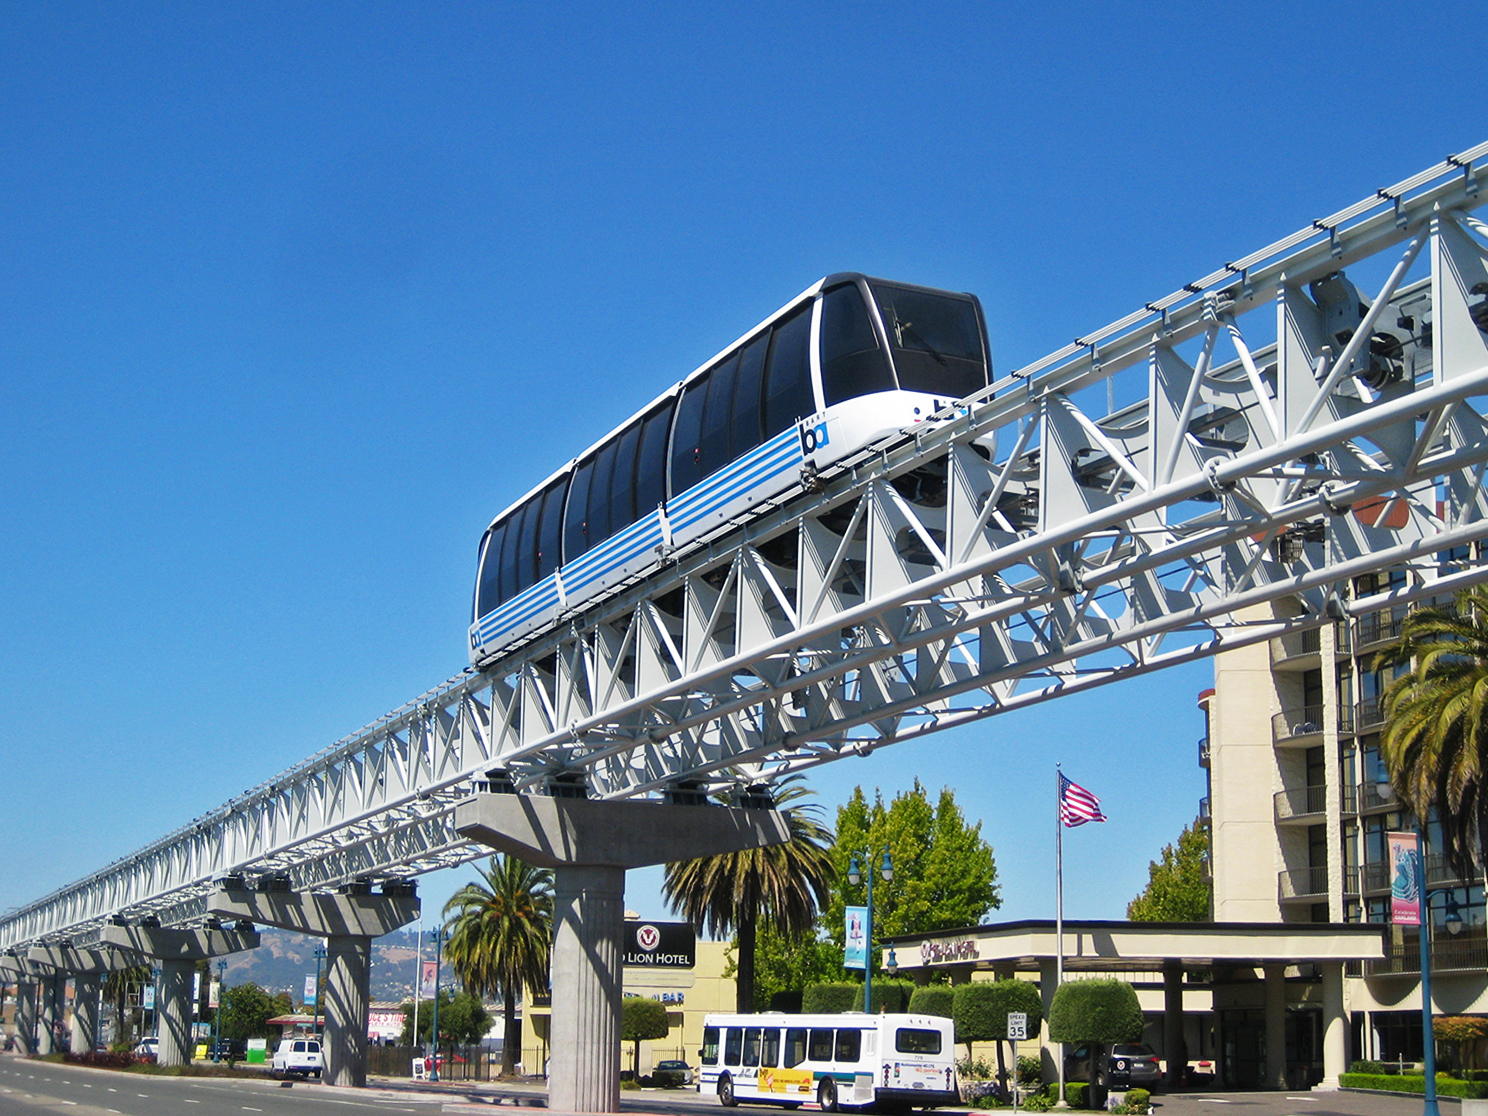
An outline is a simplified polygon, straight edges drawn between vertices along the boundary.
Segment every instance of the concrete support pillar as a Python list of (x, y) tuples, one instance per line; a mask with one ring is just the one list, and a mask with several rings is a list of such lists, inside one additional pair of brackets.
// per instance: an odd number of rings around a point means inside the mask
[(17, 1000), (15, 1021), (16, 1031), (16, 1040), (23, 1054), (33, 1054), (37, 1052), (37, 1032), (38, 986), (34, 978), (27, 978), (20, 981), (17, 986)]
[(406, 884), (389, 884), (382, 894), (355, 894), (263, 892), (223, 888), (209, 897), (208, 910), (215, 916), (242, 919), (327, 939), (323, 1080), (334, 1086), (365, 1087), (367, 1071), (371, 939), (387, 934), (419, 917), (418, 899)]
[(1184, 1033), (1183, 996), (1183, 969), (1181, 963), (1175, 960), (1166, 960), (1163, 967), (1164, 989), (1163, 1055), (1167, 1063), (1167, 1081), (1170, 1087), (1177, 1087), (1181, 1082), (1188, 1059)]
[(1339, 1075), (1347, 1071), (1347, 1020), (1345, 1012), (1343, 964), (1338, 962), (1325, 962), (1321, 964), (1323, 1000), (1323, 1078), (1320, 1088), (1330, 1090), (1339, 1088)]
[[(1054, 958), (1040, 959), (1041, 1027), (1041, 1051), (1042, 1081), (1049, 1085), (1060, 1081), (1060, 1064), (1062, 1045), (1052, 1043), (1049, 1031), (1049, 1021), (1052, 1004), (1057, 985), (1057, 964)], [(1061, 1096), (1058, 1103), (1064, 1104)]]
[(73, 976), (74, 992), (74, 1001), (71, 1031), (71, 1047), (74, 1054), (92, 1052), (98, 1043), (100, 1011), (103, 977), (98, 973), (78, 973)]
[(1264, 993), (1265, 1071), (1263, 1081), (1264, 1087), (1277, 1090), (1286, 1090), (1285, 1035), (1285, 966), (1281, 964), (1265, 964), (1264, 969)]
[(198, 961), (258, 947), (260, 939), (256, 931), (245, 929), (228, 930), (219, 928), (183, 929), (140, 926), (121, 926), (110, 924), (103, 928), (102, 938), (105, 945), (156, 960), (161, 968), (160, 988), (156, 1007), (159, 1024), (158, 1065), (169, 1066), (189, 1064), (193, 1050), (190, 1033), (193, 1014), (193, 976)]
[(555, 872), (555, 932), (552, 962), (553, 1006), (549, 1109), (567, 1112), (615, 1112), (619, 1109), (620, 1019), (624, 873), (626, 869), (779, 844), (790, 837), (784, 816), (772, 810), (650, 802), (596, 801), (495, 793), (477, 795), (456, 806), (455, 828), (461, 835)]
[(54, 1052), (55, 1024), (58, 1018), (57, 993), (58, 980), (53, 972), (38, 978), (36, 985), (36, 1005), (34, 1051), (40, 1056), (45, 1056)]

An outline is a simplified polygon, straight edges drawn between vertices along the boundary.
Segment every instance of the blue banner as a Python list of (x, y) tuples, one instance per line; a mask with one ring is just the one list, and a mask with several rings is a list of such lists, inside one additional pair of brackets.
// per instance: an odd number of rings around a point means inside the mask
[(845, 968), (867, 968), (867, 908), (848, 906), (845, 913), (846, 942), (843, 963)]

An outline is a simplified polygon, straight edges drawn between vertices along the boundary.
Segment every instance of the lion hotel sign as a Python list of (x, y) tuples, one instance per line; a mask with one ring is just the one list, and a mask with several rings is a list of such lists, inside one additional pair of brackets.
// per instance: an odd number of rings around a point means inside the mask
[(625, 925), (625, 939), (623, 963), (628, 966), (679, 968), (692, 968), (695, 964), (696, 936), (689, 923), (680, 923), (628, 920)]

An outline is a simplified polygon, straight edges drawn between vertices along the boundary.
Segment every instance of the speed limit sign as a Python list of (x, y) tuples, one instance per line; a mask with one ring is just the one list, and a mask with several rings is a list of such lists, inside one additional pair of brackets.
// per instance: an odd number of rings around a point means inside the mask
[(1007, 1018), (1007, 1036), (1009, 1040), (1027, 1040), (1027, 1013), (1009, 1012)]

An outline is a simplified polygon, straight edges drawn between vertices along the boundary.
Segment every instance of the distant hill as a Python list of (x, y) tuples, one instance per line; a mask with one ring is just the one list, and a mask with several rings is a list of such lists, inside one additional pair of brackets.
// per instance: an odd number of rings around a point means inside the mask
[[(262, 927), (260, 948), (227, 956), (226, 982), (228, 987), (252, 981), (272, 992), (287, 991), (298, 1006), (303, 997), (306, 978), (314, 976), (317, 965), (314, 949), (324, 944), (322, 940), (298, 933)], [(370, 992), (372, 1000), (399, 1002), (411, 998), (416, 978), (416, 965), (419, 935), (416, 930), (399, 930), (373, 941)], [(426, 954), (432, 959), (432, 953), (425, 939)]]

